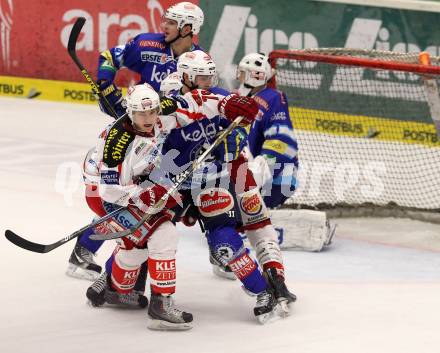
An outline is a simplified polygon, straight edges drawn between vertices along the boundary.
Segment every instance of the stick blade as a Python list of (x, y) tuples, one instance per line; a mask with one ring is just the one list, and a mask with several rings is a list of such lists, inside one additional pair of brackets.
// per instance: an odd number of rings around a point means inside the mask
[(68, 42), (68, 50), (71, 54), (72, 53), (76, 51), (76, 46), (77, 40), (82, 29), (86, 21), (87, 20), (83, 17), (78, 17), (72, 28), (71, 34), (70, 34)]
[(5, 236), (10, 242), (19, 247), (27, 250), (30, 251), (38, 253), (45, 253), (51, 250), (47, 248), (47, 246), (29, 241), (21, 237), (15, 233), (10, 230), (6, 230), (5, 232)]

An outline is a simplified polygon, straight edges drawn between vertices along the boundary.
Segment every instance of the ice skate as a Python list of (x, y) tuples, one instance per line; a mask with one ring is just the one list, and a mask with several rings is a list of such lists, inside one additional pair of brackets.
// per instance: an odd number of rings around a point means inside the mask
[(193, 317), (191, 313), (183, 312), (175, 307), (173, 299), (171, 295), (167, 295), (169, 296), (152, 294), (148, 311), (148, 314), (150, 318), (148, 328), (154, 330), (188, 330), (192, 328)]
[(277, 318), (277, 312), (276, 308), (278, 303), (271, 289), (269, 288), (259, 294), (258, 293), (256, 306), (254, 308), (254, 314), (257, 318), (257, 319), (262, 325)]
[(129, 293), (125, 294), (118, 293), (109, 286), (108, 281), (108, 277), (105, 271), (87, 290), (86, 295), (90, 302), (92, 306), (98, 307), (104, 305), (105, 303), (122, 307), (143, 308), (147, 307), (148, 303), (148, 299), (137, 291), (133, 291)]
[(278, 275), (276, 268), (268, 268), (264, 273), (269, 285), (272, 289), (275, 297), (284, 315), (288, 315), (290, 312), (290, 305), (296, 301), (296, 295), (290, 292), (286, 286), (285, 281), (283, 277)]
[(224, 266), (220, 264), (210, 255), (210, 262), (212, 265), (212, 269), (214, 274), (219, 277), (225, 278), (231, 280), (236, 280), (236, 276), (235, 275), (229, 267), (230, 266)]
[(69, 259), (69, 263), (68, 267), (66, 271), (66, 275), (76, 278), (91, 280), (96, 280), (99, 276), (102, 270), (101, 266), (98, 265), (94, 260), (94, 254), (90, 251), (84, 247), (77, 241)]

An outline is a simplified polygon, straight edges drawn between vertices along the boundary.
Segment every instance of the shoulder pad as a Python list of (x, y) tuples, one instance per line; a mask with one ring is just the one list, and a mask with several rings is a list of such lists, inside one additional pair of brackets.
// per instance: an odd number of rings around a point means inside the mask
[(113, 168), (120, 164), (124, 160), (126, 152), (128, 147), (135, 138), (135, 134), (128, 131), (123, 127), (123, 123), (127, 119), (121, 119), (111, 126), (105, 139), (103, 154), (103, 161), (108, 167)]

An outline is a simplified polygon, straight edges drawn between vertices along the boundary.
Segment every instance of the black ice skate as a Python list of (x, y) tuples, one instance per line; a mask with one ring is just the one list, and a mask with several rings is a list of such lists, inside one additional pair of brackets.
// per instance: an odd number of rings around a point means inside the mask
[(122, 307), (137, 308), (145, 308), (148, 304), (148, 300), (145, 296), (134, 290), (130, 293), (124, 294), (119, 293), (112, 289), (109, 284), (109, 277), (105, 271), (87, 290), (86, 295), (90, 302), (92, 306), (96, 307), (101, 306), (105, 303)]
[(152, 294), (151, 297), (148, 312), (150, 319), (148, 326), (149, 329), (156, 330), (187, 330), (192, 328), (193, 317), (191, 313), (184, 312), (178, 309), (174, 305), (173, 299), (170, 295), (168, 296)]
[(288, 303), (292, 303), (296, 301), (296, 295), (290, 292), (286, 286), (285, 281), (283, 277), (278, 275), (276, 268), (269, 268), (264, 273), (267, 280), (269, 284), (272, 288), (275, 296), (277, 300), (281, 299), (285, 299)]
[(91, 280), (96, 280), (99, 276), (102, 270), (101, 266), (97, 265), (93, 258), (94, 254), (93, 253), (81, 245), (78, 239), (69, 259), (69, 263), (68, 267), (66, 271), (66, 275), (76, 278)]
[(221, 265), (218, 261), (216, 261), (214, 257), (210, 254), (210, 258), (209, 259), (212, 266), (213, 273), (218, 276), (224, 278), (231, 280), (236, 280), (236, 276), (235, 275), (229, 267), (230, 266), (225, 266)]
[(256, 306), (254, 308), (254, 314), (257, 318), (260, 323), (264, 324), (272, 318), (277, 316), (276, 308), (278, 303), (271, 289), (269, 288), (259, 294), (258, 293)]

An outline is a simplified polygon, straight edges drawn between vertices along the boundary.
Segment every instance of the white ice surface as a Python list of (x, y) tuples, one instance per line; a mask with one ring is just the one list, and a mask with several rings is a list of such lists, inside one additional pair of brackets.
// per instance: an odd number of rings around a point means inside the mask
[[(340, 219), (338, 233), (333, 245), (326, 252), (318, 253), (284, 252), (289, 287), (299, 296), (293, 312), (289, 318), (264, 326), (257, 324), (252, 313), (254, 299), (245, 295), (238, 283), (216, 278), (211, 274), (205, 242), (197, 229), (179, 227), (182, 235), (178, 255), (178, 280), (177, 303), (195, 315), (194, 329), (187, 332), (153, 332), (146, 328), (147, 320), (145, 311), (89, 307), (86, 302), (85, 291), (90, 282), (70, 278), (64, 275), (73, 242), (46, 254), (37, 254), (22, 250), (0, 236), (0, 353), (74, 352), (223, 353), (285, 352), (340, 353), (435, 353), (440, 351), (440, 256), (439, 251), (440, 227), (415, 221), (388, 219)], [(82, 158), (108, 120), (92, 106), (86, 106), (3, 98), (0, 102), (0, 233), (9, 228), (36, 242), (51, 243), (74, 231), (91, 220), (92, 215), (83, 201), (81, 181), (75, 171), (64, 187), (75, 189), (71, 200), (56, 191), (55, 178), (58, 167), (64, 163), (81, 163)], [(102, 264), (112, 250), (113, 244), (109, 241), (99, 253), (98, 262)]]

